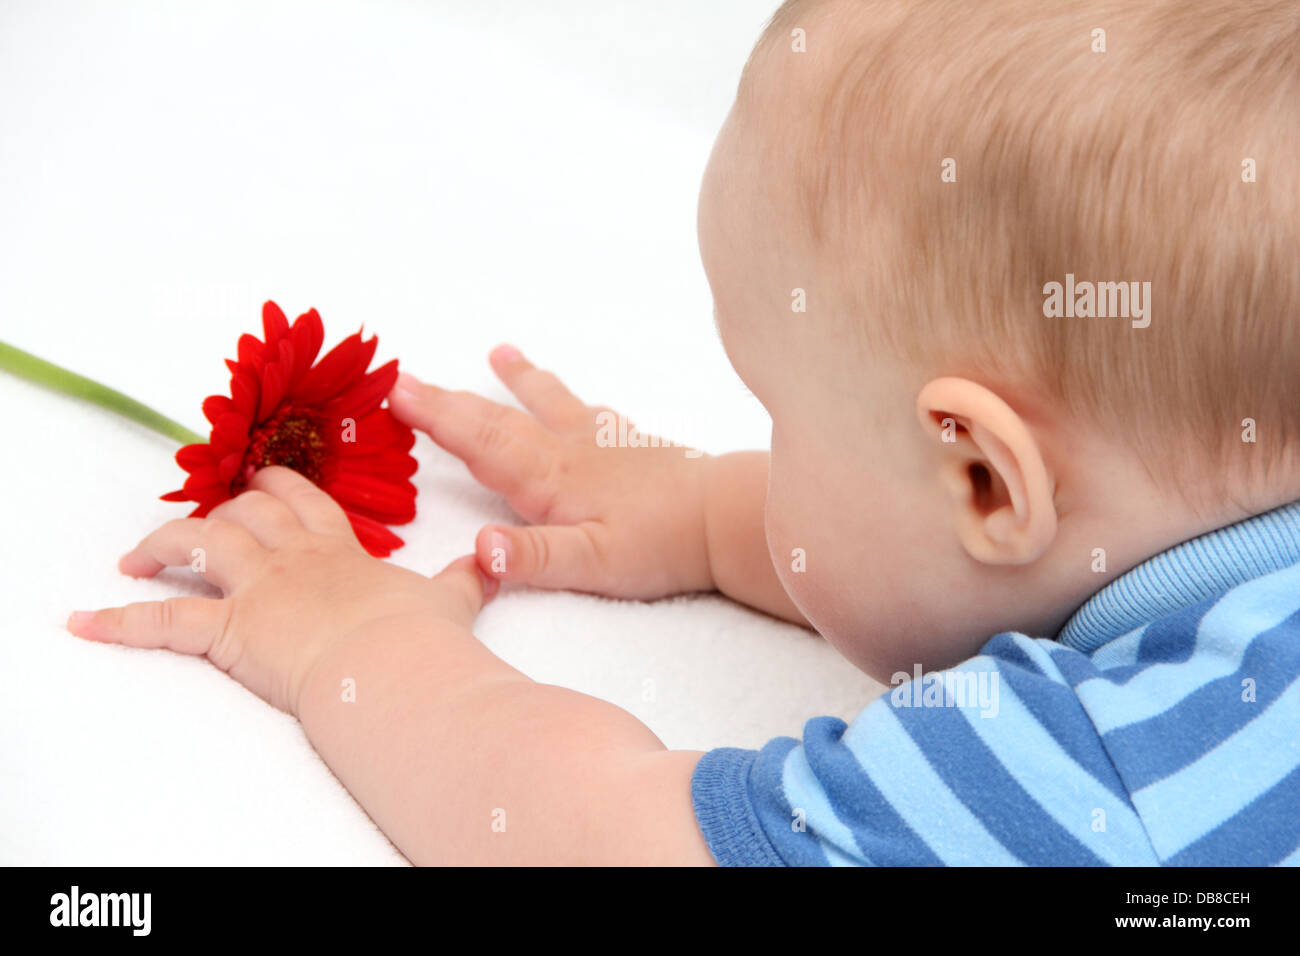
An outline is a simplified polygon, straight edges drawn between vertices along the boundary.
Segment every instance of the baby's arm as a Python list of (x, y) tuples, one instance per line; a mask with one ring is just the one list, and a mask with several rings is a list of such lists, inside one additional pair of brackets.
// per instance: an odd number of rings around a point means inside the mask
[[(315, 748), (389, 838), (415, 863), (541, 865), (709, 865), (713, 862), (694, 817), (690, 780), (700, 752), (667, 751), (651, 731), (629, 713), (609, 703), (557, 686), (535, 683), (493, 655), (466, 627), (409, 618), (377, 623), (317, 663), (304, 687), (298, 715)], [(356, 703), (340, 702), (340, 689), (347, 679), (355, 681)]]
[(717, 589), (743, 604), (806, 626), (804, 619), (785, 592), (769, 559), (763, 524), (768, 455), (760, 451), (716, 456), (689, 454), (682, 447), (608, 447), (598, 442), (602, 422), (618, 416), (607, 408), (585, 406), (552, 374), (535, 368), (513, 348), (502, 347), (491, 355), (493, 369), (529, 412), (500, 405), (472, 393), (448, 391), (404, 375), (389, 400), (394, 414), (464, 461), (477, 480), (501, 494), (531, 526), (517, 528), (490, 526), (481, 530), (475, 547), (481, 568), (498, 579), (624, 597), (651, 599), (684, 592)]
[(484, 578), (469, 555), (432, 578), (372, 558), (360, 547), (340, 506), (301, 475), (275, 466), (254, 474), (248, 491), (214, 509), (207, 518), (168, 521), (120, 561), (124, 573), (151, 577), (167, 566), (189, 566), (195, 547), (204, 550), (204, 577), (223, 590), (225, 598), (184, 597), (74, 614), (68, 628), (85, 639), (200, 654), (275, 706), (299, 717), (313, 745), (379, 826), (416, 863), (707, 864), (712, 861), (692, 811), (690, 780), (699, 752), (668, 752), (646, 727), (614, 705), (575, 692), (533, 682), (499, 659), (474, 638), (469, 627), (497, 582)]

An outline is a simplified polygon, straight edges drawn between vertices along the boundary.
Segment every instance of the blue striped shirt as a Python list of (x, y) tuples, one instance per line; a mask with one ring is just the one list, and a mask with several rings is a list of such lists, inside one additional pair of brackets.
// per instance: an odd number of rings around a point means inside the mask
[(691, 780), (695, 813), (713, 857), (723, 865), (1300, 865), (1300, 506), (1297, 502), (1176, 546), (1114, 580), (1075, 613), (1054, 641), (1006, 632), (991, 639), (977, 656), (948, 671), (932, 672), (889, 689), (849, 723), (820, 716), (806, 722), (802, 740), (778, 737), (757, 751), (723, 747), (704, 754)]

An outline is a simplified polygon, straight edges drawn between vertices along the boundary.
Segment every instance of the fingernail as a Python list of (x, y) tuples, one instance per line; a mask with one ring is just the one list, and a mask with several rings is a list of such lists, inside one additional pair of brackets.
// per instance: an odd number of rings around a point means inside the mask
[(395, 385), (395, 389), (410, 395), (414, 395), (421, 384), (419, 380), (413, 376), (405, 372), (400, 372)]
[(69, 616), (65, 625), (67, 630), (71, 633), (77, 636), (87, 636), (81, 632), (87, 627), (94, 616), (94, 612), (84, 611), (74, 611)]
[(511, 345), (505, 344), (498, 347), (493, 351), (492, 356), (495, 360), (505, 362), (515, 361), (522, 358), (522, 354), (518, 349)]
[(508, 567), (508, 562), (510, 555), (508, 537), (500, 531), (493, 531), (489, 537), (489, 567), (494, 574), (505, 573)]
[(132, 577), (142, 577), (146, 576), (140, 566), (138, 553), (135, 549), (123, 555), (118, 561), (117, 566), (119, 572)]

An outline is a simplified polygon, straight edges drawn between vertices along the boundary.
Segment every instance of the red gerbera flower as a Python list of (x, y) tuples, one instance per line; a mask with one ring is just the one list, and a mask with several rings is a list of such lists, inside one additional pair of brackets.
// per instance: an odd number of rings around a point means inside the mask
[(203, 412), (213, 426), (209, 443), (183, 446), (175, 459), (189, 474), (182, 489), (161, 496), (163, 500), (199, 502), (190, 516), (202, 517), (218, 504), (239, 494), (257, 469), (270, 465), (286, 466), (309, 478), (343, 507), (361, 544), (374, 556), (384, 557), (404, 543), (384, 525), (409, 523), (414, 517), (416, 489), (408, 479), (418, 468), (409, 452), (415, 440), (413, 431), (380, 406), (399, 376), (396, 359), (366, 374), (377, 345), (376, 336), (364, 341), (360, 332), (345, 339), (313, 366), (325, 336), (319, 315), (313, 308), (289, 324), (280, 307), (268, 300), (263, 307), (264, 341), (246, 333), (238, 341), (238, 361), (226, 360), (232, 374), (230, 396), (212, 395), (203, 402)]

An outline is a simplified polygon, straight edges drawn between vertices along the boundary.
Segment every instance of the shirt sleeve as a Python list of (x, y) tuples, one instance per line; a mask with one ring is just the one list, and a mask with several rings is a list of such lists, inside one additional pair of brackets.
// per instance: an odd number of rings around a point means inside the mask
[(1148, 865), (1158, 863), (1139, 817), (1097, 731), (1073, 688), (1093, 668), (1085, 656), (1047, 640), (1005, 633), (991, 640), (978, 656), (954, 668), (898, 682), (848, 723), (836, 717), (816, 717), (805, 723), (802, 739), (778, 737), (758, 750), (719, 748), (704, 754), (692, 777), (692, 798), (698, 822), (715, 860), (722, 865)]

